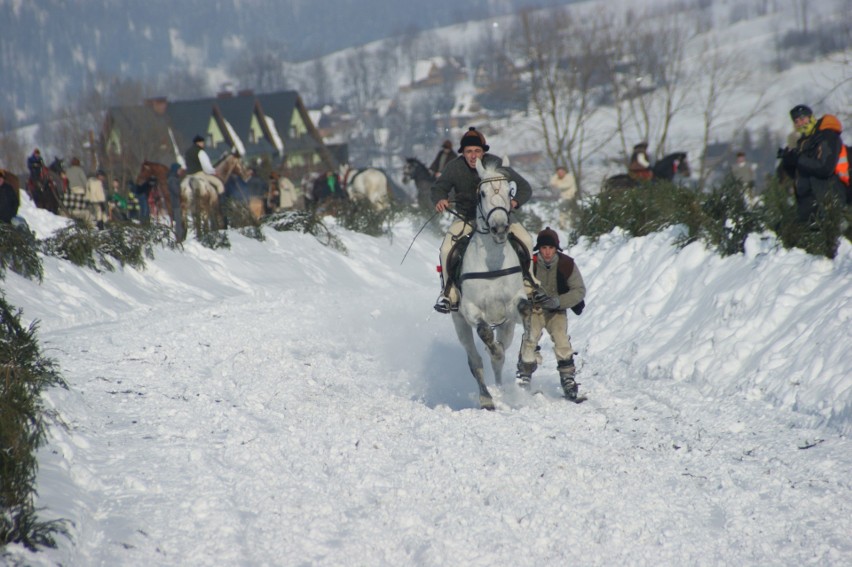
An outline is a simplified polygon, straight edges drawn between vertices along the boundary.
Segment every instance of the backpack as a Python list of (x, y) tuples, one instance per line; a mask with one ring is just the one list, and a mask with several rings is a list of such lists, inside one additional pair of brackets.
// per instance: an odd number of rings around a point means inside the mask
[(843, 184), (848, 188), (850, 185), (849, 160), (849, 156), (852, 155), (852, 147), (843, 145), (841, 145), (841, 150), (837, 164), (835, 168), (835, 173)]

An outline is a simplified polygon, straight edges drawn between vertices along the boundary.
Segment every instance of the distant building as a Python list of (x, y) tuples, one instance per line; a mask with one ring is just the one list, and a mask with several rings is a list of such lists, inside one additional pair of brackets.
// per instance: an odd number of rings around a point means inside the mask
[(171, 102), (164, 98), (150, 98), (141, 106), (109, 108), (100, 137), (101, 149), (107, 163), (126, 163), (133, 168), (146, 159), (163, 163), (182, 162), (183, 153), (197, 134), (205, 137), (207, 151), (214, 162), (228, 153), (236, 153), (245, 159), (268, 158), (272, 163), (285, 166), (297, 175), (309, 171), (338, 170), (339, 164), (327, 147), (297, 92), (287, 91), (265, 94), (254, 94), (251, 90), (236, 93), (224, 92), (215, 97)]
[(468, 77), (462, 63), (457, 58), (440, 56), (416, 61), (411, 71), (411, 75), (400, 81), (399, 86), (400, 91), (407, 92), (418, 89), (430, 88), (447, 84), (453, 84)]

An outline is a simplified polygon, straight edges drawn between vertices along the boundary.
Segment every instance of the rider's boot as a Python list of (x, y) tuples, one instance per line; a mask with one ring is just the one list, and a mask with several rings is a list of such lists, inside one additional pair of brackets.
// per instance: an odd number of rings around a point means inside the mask
[(456, 273), (460, 264), (462, 255), (466, 247), (469, 242), (469, 238), (460, 238), (453, 246), (447, 256), (446, 270), (439, 266), (439, 271), (441, 275), (442, 290), (433, 308), (438, 312), (446, 314), (454, 311), (458, 311), (459, 307), (459, 293), (454, 283)]
[(450, 313), (451, 309), (451, 304), (449, 299), (442, 291), (437, 300), (433, 308), (438, 312), (444, 314)]
[(576, 400), (578, 396), (578, 388), (579, 384), (575, 381), (575, 365), (574, 365), (573, 356), (565, 360), (561, 360), (557, 362), (557, 368), (560, 377), (560, 381), (565, 397), (571, 400)]
[(449, 284), (443, 288), (433, 308), (438, 312), (444, 314), (458, 311), (459, 307), (458, 295), (453, 285)]

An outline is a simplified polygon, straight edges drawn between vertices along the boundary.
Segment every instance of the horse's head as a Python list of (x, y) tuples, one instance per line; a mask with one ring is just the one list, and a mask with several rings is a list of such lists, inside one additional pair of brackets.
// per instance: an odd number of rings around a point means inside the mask
[(148, 182), (152, 176), (156, 176), (156, 172), (154, 166), (154, 162), (146, 161), (142, 162), (139, 173), (137, 175), (135, 182), (138, 185)]
[[(477, 189), (478, 202), (477, 209), (477, 230), (489, 233), (497, 244), (502, 244), (507, 240), (510, 221), (509, 216), (512, 206), (513, 184), (505, 171), (496, 167), (485, 167), (480, 160), (476, 160), (476, 167), (480, 180)], [(508, 160), (504, 157), (502, 167), (508, 167)]]
[(663, 180), (672, 181), (678, 175), (686, 177), (690, 177), (691, 173), (687, 158), (687, 152), (676, 152), (667, 155), (654, 164), (653, 169), (654, 178)]
[(63, 160), (56, 156), (48, 167), (49, 170), (57, 174), (64, 172), (64, 167)]
[(237, 152), (228, 152), (213, 166), (216, 172), (216, 176), (226, 182), (232, 175), (236, 175), (245, 181), (248, 176), (247, 169)]
[(424, 165), (416, 158), (408, 157), (410, 158), (406, 158), (406, 163), (403, 168), (403, 182), (407, 183), (417, 178), (418, 174), (422, 174), (424, 171), (428, 174)]

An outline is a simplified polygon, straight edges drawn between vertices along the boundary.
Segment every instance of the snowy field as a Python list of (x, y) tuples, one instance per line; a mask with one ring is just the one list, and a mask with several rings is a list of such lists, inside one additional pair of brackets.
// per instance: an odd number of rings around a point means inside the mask
[[(851, 565), (852, 559), (852, 364), (846, 348), (852, 329), (852, 245), (844, 243), (835, 261), (777, 248), (771, 236), (749, 240), (747, 254), (723, 259), (695, 244), (679, 251), (672, 246), (675, 230), (629, 241), (617, 233), (567, 251), (576, 258), (589, 290), (586, 311), (569, 322), (585, 404), (562, 401), (551, 343), (543, 339), (544, 364), (534, 376), (532, 397), (515, 387), (508, 366), (503, 388), (494, 388), (497, 412), (477, 410), (476, 389), (448, 316), (435, 314), (437, 235), (424, 231), (403, 264), (399, 263), (419, 226), (406, 222), (395, 227), (393, 240), (340, 231), (347, 255), (322, 246), (312, 236), (268, 230), (263, 243), (231, 233), (232, 250), (211, 251), (189, 241), (182, 253), (159, 250), (146, 269), (99, 273), (46, 257), (43, 285), (7, 273), (4, 292), (26, 321), (38, 319), (44, 353), (57, 361), (70, 388), (48, 391), (47, 402), (64, 420), (40, 455), (38, 483), (41, 519), (69, 519), (70, 538), (59, 538), (59, 548), (34, 554), (14, 545), (5, 560), (26, 565), (146, 566), (155, 565), (483, 565)], [(57, 222), (25, 203), (22, 213), (43, 238)], [(508, 356), (517, 354), (519, 332)]]

